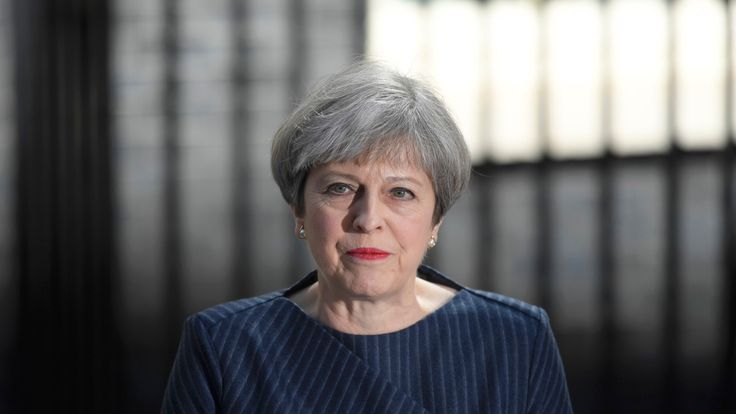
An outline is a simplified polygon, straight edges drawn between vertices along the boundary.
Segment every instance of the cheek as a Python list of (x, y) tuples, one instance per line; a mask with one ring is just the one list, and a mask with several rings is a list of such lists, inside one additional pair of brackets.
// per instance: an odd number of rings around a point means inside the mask
[(338, 238), (341, 232), (341, 218), (336, 214), (331, 214), (323, 209), (318, 209), (308, 216), (306, 224), (309, 227), (314, 238), (323, 242), (328, 242), (333, 241)]
[(326, 214), (326, 212), (318, 210), (313, 212), (305, 217), (305, 226), (308, 230), (308, 234), (307, 239), (312, 256), (315, 261), (317, 266), (323, 271), (330, 272), (334, 272), (339, 262), (340, 253), (336, 247), (342, 236), (342, 232), (339, 219), (334, 215)]
[(405, 250), (412, 250), (423, 251), (432, 232), (431, 220), (426, 220), (403, 220), (398, 225), (398, 234), (402, 236), (400, 241)]

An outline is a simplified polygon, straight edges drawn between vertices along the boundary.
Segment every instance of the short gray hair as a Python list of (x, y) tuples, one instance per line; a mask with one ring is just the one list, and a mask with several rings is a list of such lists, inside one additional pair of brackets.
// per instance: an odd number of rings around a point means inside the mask
[(413, 161), (426, 172), (433, 183), (436, 196), (434, 219), (442, 218), (467, 186), (470, 176), (470, 156), (461, 132), (443, 103), (427, 85), (374, 62), (359, 62), (321, 82), (303, 101), (276, 132), (272, 147), (271, 169), (274, 177), (286, 202), (300, 213), (303, 207), (303, 187), (308, 173), (312, 167), (333, 162), (344, 162), (354, 160), (387, 160), (392, 162)]

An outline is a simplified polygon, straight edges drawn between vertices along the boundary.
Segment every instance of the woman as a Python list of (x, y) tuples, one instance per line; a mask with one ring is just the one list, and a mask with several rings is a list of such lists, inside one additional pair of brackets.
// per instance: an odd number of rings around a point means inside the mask
[(296, 236), (306, 242), (318, 268), (289, 289), (220, 305), (188, 318), (164, 399), (164, 413), (200, 413), (364, 413), (568, 413), (571, 409), (563, 369), (546, 314), (539, 308), (496, 294), (466, 288), (420, 263), (427, 250), (435, 246), (443, 217), (468, 184), (470, 167), (468, 151), (461, 134), (445, 107), (425, 85), (373, 63), (359, 63), (327, 80), (307, 97), (276, 134), (272, 151), (272, 173), (294, 215)]

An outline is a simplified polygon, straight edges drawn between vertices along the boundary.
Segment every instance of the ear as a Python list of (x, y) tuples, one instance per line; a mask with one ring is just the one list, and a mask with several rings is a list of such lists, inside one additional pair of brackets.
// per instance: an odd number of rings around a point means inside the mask
[(441, 217), (439, 221), (433, 226), (432, 231), (432, 235), (436, 237), (438, 236), (438, 233), (440, 228), (443, 223), (444, 219), (444, 217)]
[(296, 208), (295, 206), (291, 206), (291, 212), (295, 222), (295, 227), (294, 232), (298, 237), (299, 231), (303, 226), (304, 224), (304, 220), (303, 216), (298, 213)]

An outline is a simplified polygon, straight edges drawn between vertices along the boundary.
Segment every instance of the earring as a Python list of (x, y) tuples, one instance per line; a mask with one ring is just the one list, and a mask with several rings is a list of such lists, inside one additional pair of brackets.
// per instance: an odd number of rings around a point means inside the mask
[(437, 240), (435, 236), (432, 236), (430, 240), (428, 241), (428, 245), (429, 249), (433, 248), (436, 246), (437, 242)]
[(306, 233), (303, 225), (302, 225), (299, 230), (298, 233), (298, 238), (301, 239), (306, 239)]

